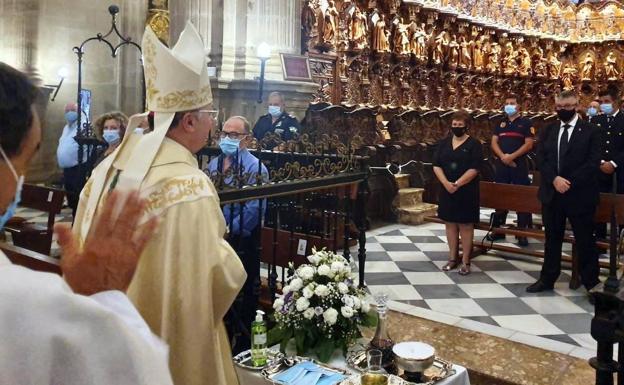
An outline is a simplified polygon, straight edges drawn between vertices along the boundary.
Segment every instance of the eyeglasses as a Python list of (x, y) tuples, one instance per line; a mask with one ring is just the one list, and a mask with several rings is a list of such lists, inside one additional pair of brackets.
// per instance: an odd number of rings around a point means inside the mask
[(228, 137), (231, 139), (241, 139), (249, 135), (250, 134), (244, 133), (232, 132), (220, 131), (219, 134), (220, 139), (224, 139), (224, 138)]
[(218, 118), (218, 110), (213, 110), (201, 109), (196, 111), (199, 113), (205, 113), (210, 114), (211, 117), (216, 121)]

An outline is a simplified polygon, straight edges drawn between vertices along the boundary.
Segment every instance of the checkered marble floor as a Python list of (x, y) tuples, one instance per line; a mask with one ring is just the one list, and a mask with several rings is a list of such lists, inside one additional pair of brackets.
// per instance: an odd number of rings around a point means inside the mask
[[(386, 292), (392, 301), (390, 307), (395, 310), (509, 339), (550, 350), (585, 358), (595, 355), (596, 343), (589, 333), (594, 308), (588, 301), (584, 287), (575, 291), (568, 288), (571, 272), (566, 264), (553, 292), (533, 294), (526, 293), (525, 288), (539, 277), (541, 266), (541, 259), (491, 251), (472, 260), (470, 276), (460, 276), (457, 270), (448, 273), (441, 270), (449, 258), (444, 225), (431, 223), (418, 226), (390, 225), (375, 229), (367, 234), (365, 280), (371, 294)], [(543, 243), (530, 239), (528, 249), (543, 250)], [(506, 240), (496, 243), (517, 247), (514, 237), (508, 236)], [(481, 239), (487, 233), (476, 230), (475, 239)], [(564, 253), (570, 251), (570, 245), (564, 245)], [(484, 211), (481, 215), (489, 217), (489, 212)]]
[[(45, 225), (48, 221), (48, 217), (47, 213), (36, 210), (20, 207), (19, 206), (16, 210), (15, 216), (25, 218), (28, 222)], [(64, 207), (60, 214), (56, 216), (55, 223), (67, 222), (71, 223), (72, 219), (72, 213), (70, 208)], [(56, 242), (56, 238), (54, 235), (53, 239), (51, 251), (51, 256), (59, 256), (60, 254), (59, 248)], [(10, 240), (10, 234), (6, 233), (9, 240)]]

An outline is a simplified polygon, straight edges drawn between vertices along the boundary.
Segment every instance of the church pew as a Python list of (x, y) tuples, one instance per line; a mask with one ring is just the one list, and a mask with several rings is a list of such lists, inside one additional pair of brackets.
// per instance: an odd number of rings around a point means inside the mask
[[(537, 196), (538, 186), (522, 186), (480, 181), (480, 204), (481, 208), (498, 209), (536, 214), (541, 214), (541, 204)], [(624, 195), (613, 196), (609, 194), (601, 193), (600, 202), (595, 215), (595, 222), (610, 222), (612, 209), (614, 206), (618, 224), (624, 224)], [(514, 226), (504, 227), (493, 227), (487, 222), (480, 222), (474, 228), (501, 234), (541, 239), (546, 238), (543, 229), (521, 229)], [(481, 240), (473, 242), (476, 248), (481, 254), (489, 249), (543, 258), (544, 252), (506, 246)], [(572, 263), (572, 278), (570, 282), (570, 288), (577, 289), (580, 285), (578, 262), (574, 237), (567, 234), (564, 238), (564, 242), (573, 244), (572, 258), (563, 255), (561, 260)], [(610, 245), (606, 242), (596, 242), (597, 247), (608, 250)], [(440, 219), (436, 217), (426, 217), (425, 221), (442, 223)], [(600, 261), (600, 267), (608, 268), (608, 262)]]
[(30, 250), (6, 243), (0, 241), (0, 249), (8, 258), (13, 264), (23, 266), (36, 271), (53, 273), (61, 275), (60, 262), (59, 260)]

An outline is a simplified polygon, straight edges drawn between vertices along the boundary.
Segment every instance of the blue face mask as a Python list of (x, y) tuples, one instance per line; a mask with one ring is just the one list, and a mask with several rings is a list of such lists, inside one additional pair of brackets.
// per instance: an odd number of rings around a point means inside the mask
[(277, 106), (269, 106), (268, 109), (269, 114), (273, 117), (277, 118), (278, 117), (282, 114), (281, 107)]
[(601, 110), (606, 114), (610, 115), (611, 114), (614, 112), (613, 107), (614, 106), (610, 103), (605, 103), (600, 105)]
[(70, 124), (74, 123), (78, 119), (78, 115), (76, 111), (68, 111), (65, 113), (65, 117), (66, 121)]
[(24, 177), (18, 175), (13, 166), (4, 152), (0, 146), (0, 154), (12, 172), (17, 182), (16, 190), (14, 200), (9, 205), (6, 209), (5, 213), (0, 217), (0, 229), (2, 229), (9, 219), (13, 217), (18, 206), (21, 200), (21, 194), (23, 186), (24, 181)]
[(504, 111), (507, 115), (508, 116), (512, 116), (516, 114), (517, 112), (517, 106), (515, 105), (505, 105), (504, 110)]
[(107, 130), (103, 131), (103, 139), (110, 145), (117, 143), (120, 141), (120, 134), (119, 130)]
[(232, 139), (228, 137), (224, 137), (226, 138), (221, 139), (219, 143), (219, 146), (224, 154), (227, 156), (232, 156), (236, 155), (239, 150), (239, 146), (241, 141), (240, 139)]
[(597, 110), (595, 107), (589, 107), (587, 110), (587, 115), (591, 117), (596, 116), (598, 111)]

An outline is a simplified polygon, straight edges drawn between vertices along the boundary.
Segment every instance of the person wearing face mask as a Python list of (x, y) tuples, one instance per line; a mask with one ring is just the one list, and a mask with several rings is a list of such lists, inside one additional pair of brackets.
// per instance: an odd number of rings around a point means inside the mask
[(599, 190), (598, 179), (602, 149), (602, 136), (599, 128), (581, 119), (577, 113), (578, 97), (574, 92), (565, 90), (555, 97), (555, 106), (559, 120), (541, 131), (538, 152), (538, 167), (541, 174), (541, 179), (538, 195), (542, 205), (542, 218), (545, 228), (545, 239), (544, 260), (539, 280), (526, 288), (527, 292), (534, 293), (553, 289), (561, 270), (561, 251), (567, 219), (571, 224), (575, 240), (581, 278), (583, 285), (589, 290), (599, 283), (598, 255), (595, 246), (593, 217), (599, 201)]
[[(167, 347), (154, 335), (125, 294), (145, 244), (154, 232), (157, 222), (154, 218), (141, 227), (134, 226), (146, 202), (141, 200), (136, 193), (122, 196), (114, 194), (102, 204), (102, 215), (95, 218), (96, 226), (80, 246), (67, 224), (56, 225), (55, 230), (62, 254), (60, 266), (64, 276), (36, 271), (14, 264), (0, 251), (0, 361), (0, 384), (62, 384), (66, 385), (151, 384), (171, 385), (172, 381), (168, 366)], [(19, 202), (26, 171), (41, 142), (41, 127), (35, 103), (39, 92), (25, 75), (0, 62), (0, 182), (0, 230), (12, 215)], [(122, 197), (126, 199), (117, 217), (111, 215)]]
[(261, 140), (269, 133), (274, 133), (280, 136), (282, 140), (291, 140), (300, 130), (300, 125), (296, 118), (285, 111), (285, 103), (283, 95), (278, 92), (272, 92), (268, 98), (268, 114), (261, 116), (256, 123), (253, 129), (253, 134), (256, 139)]
[(594, 120), (601, 114), (600, 106), (600, 102), (597, 100), (593, 100), (589, 105), (586, 111), (587, 118), (590, 123), (594, 123), (595, 124)]
[[(613, 191), (613, 174), (616, 173), (616, 192), (621, 194), (624, 190), (622, 180), (624, 180), (624, 173), (621, 173), (618, 166), (624, 165), (624, 116), (617, 107), (618, 93), (615, 89), (609, 88), (599, 92), (600, 108), (604, 113), (591, 121), (602, 129), (603, 136), (603, 140), (599, 180), (600, 192), (609, 193)], [(607, 227), (605, 223), (596, 224), (596, 237), (600, 239), (606, 239), (607, 235)]]
[(94, 123), (96, 137), (101, 140), (105, 141), (107, 145), (106, 149), (103, 152), (98, 158), (95, 163), (96, 166), (106, 157), (112, 153), (116, 149), (123, 139), (128, 121), (127, 116), (121, 112), (117, 111), (113, 111), (99, 116)]
[[(260, 200), (252, 200), (247, 202), (224, 205), (223, 212), (229, 231), (229, 241), (239, 256), (247, 273), (247, 279), (242, 289), (243, 299), (237, 312), (241, 317), (242, 323), (246, 328), (250, 327), (255, 318), (259, 297), (260, 258), (255, 240), (259, 238), (260, 224), (260, 218), (264, 217), (266, 210), (266, 200), (262, 201), (262, 213), (260, 213)], [(268, 172), (266, 168), (247, 148), (252, 139), (249, 122), (243, 116), (235, 116), (230, 118), (224, 123), (223, 128), (219, 135), (219, 146), (222, 151), (221, 155), (211, 160), (205, 171), (208, 176), (227, 175), (223, 180), (224, 186), (216, 186), (220, 189), (225, 188), (240, 188), (246, 185), (257, 185), (258, 172), (262, 175), (262, 182), (266, 183), (268, 179)], [(250, 348), (251, 342), (249, 337), (250, 329), (243, 332), (232, 348), (234, 355)], [(238, 174), (247, 174), (249, 178), (244, 185), (234, 185), (234, 176)]]
[[(530, 119), (521, 115), (520, 110), (519, 98), (515, 95), (508, 95), (505, 99), (504, 111), (507, 119), (500, 123), (496, 128), (492, 137), (491, 148), (497, 158), (495, 162), (495, 182), (519, 185), (530, 185), (528, 162), (525, 155), (533, 149), (534, 137), (534, 129)], [(498, 227), (504, 225), (506, 221), (507, 211), (497, 210), (493, 215), (493, 226)], [(531, 213), (517, 213), (519, 228), (528, 228), (531, 222)], [(488, 234), (487, 239), (491, 241), (505, 238), (505, 234)], [(518, 237), (519, 246), (528, 246), (527, 237)]]
[[(470, 114), (459, 110), (452, 117), (451, 135), (439, 142), (433, 160), (434, 172), (443, 187), (440, 193), (438, 205), (438, 217), (444, 221), (448, 241), (450, 258), (442, 270), (449, 271), (454, 269), (461, 264), (459, 274), (466, 275), (470, 273), (470, 253), (472, 249), (474, 230), (474, 224), (479, 221), (479, 172), (483, 159), (483, 152), (481, 143), (467, 134), (467, 130)], [(459, 259), (459, 240), (461, 236), (463, 255)]]
[[(65, 107), (65, 117), (66, 125), (65, 125), (57, 147), (57, 159), (59, 167), (63, 170), (63, 175), (64, 185), (69, 206), (72, 210), (73, 217), (75, 217), (80, 192), (86, 176), (86, 167), (81, 169), (78, 165), (78, 154), (79, 146), (75, 139), (77, 132), (78, 108), (76, 103), (67, 103)], [(87, 151), (83, 151), (83, 162), (87, 161)]]

